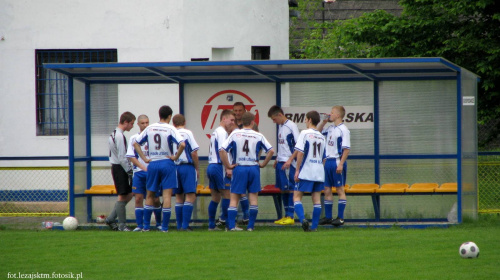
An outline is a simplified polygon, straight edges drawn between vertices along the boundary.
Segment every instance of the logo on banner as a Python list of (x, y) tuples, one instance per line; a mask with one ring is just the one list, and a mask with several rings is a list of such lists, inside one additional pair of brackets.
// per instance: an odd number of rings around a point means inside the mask
[(234, 90), (224, 90), (218, 92), (213, 95), (206, 101), (201, 113), (201, 122), (202, 128), (205, 132), (205, 133), (209, 139), (212, 132), (215, 128), (219, 126), (220, 120), (220, 116), (223, 110), (227, 109), (232, 110), (235, 102), (244, 102), (246, 111), (253, 113), (255, 116), (255, 120), (256, 124), (259, 124), (259, 113), (253, 100), (249, 96), (244, 93), (240, 91)]

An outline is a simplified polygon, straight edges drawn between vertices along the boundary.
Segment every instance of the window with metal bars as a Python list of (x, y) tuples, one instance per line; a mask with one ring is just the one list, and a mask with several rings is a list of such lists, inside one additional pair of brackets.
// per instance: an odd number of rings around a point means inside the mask
[(42, 136), (68, 135), (68, 77), (62, 74), (47, 70), (43, 68), (43, 63), (100, 63), (117, 62), (117, 49), (57, 49), (53, 50), (35, 50), (36, 68), (36, 99), (37, 121), (37, 135)]

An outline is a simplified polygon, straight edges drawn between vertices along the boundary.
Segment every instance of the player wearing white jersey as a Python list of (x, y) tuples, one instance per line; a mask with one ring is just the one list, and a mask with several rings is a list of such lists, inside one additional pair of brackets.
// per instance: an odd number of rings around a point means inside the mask
[[(320, 222), (321, 225), (330, 224), (336, 226), (340, 226), (344, 224), (344, 212), (346, 205), (345, 185), (347, 176), (347, 159), (350, 149), (350, 132), (343, 122), (343, 118), (345, 115), (345, 110), (343, 106), (333, 106), (328, 120), (323, 121), (318, 127), (321, 131), (327, 121), (334, 123), (321, 132), (327, 137), (325, 169), (325, 177), (324, 190), (325, 196), (324, 200), (325, 206), (325, 217)], [(338, 204), (338, 214), (336, 219), (333, 219), (332, 213), (333, 203), (332, 187), (335, 187), (339, 197)]]
[(285, 216), (273, 223), (281, 225), (294, 225), (294, 211), (293, 192), (295, 184), (294, 181), (294, 176), (296, 168), (296, 163), (295, 158), (297, 153), (294, 150), (295, 145), (299, 135), (299, 131), (297, 125), (293, 122), (285, 117), (283, 110), (279, 106), (273, 105), (268, 112), (268, 116), (272, 119), (274, 123), (278, 124), (278, 146), (277, 156), (273, 166), (275, 170), (276, 187), (280, 189), (285, 212)]
[[(123, 132), (126, 131), (130, 131), (133, 127), (134, 122), (136, 118), (131, 112), (124, 112), (120, 117), (118, 126), (108, 138), (108, 144), (110, 152), (109, 160), (111, 164), (111, 171), (116, 190), (118, 197), (117, 201), (112, 211), (105, 221), (108, 226), (113, 230), (130, 231), (126, 225), (126, 205), (132, 198), (131, 178), (132, 172), (132, 167), (126, 156), (127, 146), (127, 142)], [(119, 227), (114, 221), (118, 216)]]
[[(139, 155), (135, 150), (133, 145), (136, 141), (137, 136), (149, 125), (149, 118), (145, 115), (140, 115), (137, 119), (137, 124), (140, 130), (140, 132), (130, 137), (127, 152), (127, 158), (133, 163), (133, 171), (132, 192), (135, 198), (135, 213), (137, 226), (133, 231), (137, 232), (142, 231), (144, 223), (144, 201), (147, 192), (146, 188), (147, 168), (148, 163), (146, 163), (141, 159)], [(161, 204), (159, 199), (160, 193), (155, 196), (155, 207), (154, 212), (157, 228), (161, 230)], [(149, 157), (149, 152), (147, 143), (141, 147), (141, 150), (146, 157)]]
[[(246, 112), (246, 108), (243, 102), (235, 102), (233, 105), (233, 111), (235, 115), (235, 120), (236, 128), (234, 129), (241, 129), (243, 128), (242, 119), (242, 115)], [(249, 213), (249, 203), (248, 198), (246, 194), (242, 194), (240, 199), (240, 203), (243, 214), (242, 224), (244, 225), (248, 225), (248, 221), (249, 221), (248, 217)], [(258, 132), (258, 127), (255, 123), (253, 129)]]
[[(299, 219), (302, 223), (302, 227), (304, 231), (316, 231), (321, 213), (321, 191), (323, 190), (324, 174), (323, 159), (325, 143), (325, 138), (320, 132), (315, 129), (320, 120), (320, 114), (316, 111), (311, 111), (306, 114), (306, 121), (307, 129), (302, 131), (299, 136), (295, 149), (297, 152), (297, 169), (294, 178), (296, 183), (294, 194), (294, 201), (295, 211)], [(305, 218), (303, 205), (301, 200), (304, 192), (311, 192), (312, 201), (314, 205), (312, 219), (312, 224), (309, 228), (309, 223)]]
[[(258, 212), (258, 193), (261, 189), (260, 180), (260, 168), (265, 167), (274, 154), (274, 150), (266, 138), (260, 133), (253, 130), (255, 116), (251, 113), (245, 112), (242, 117), (243, 129), (234, 131), (223, 144), (220, 150), (220, 156), (226, 169), (233, 169), (233, 178), (231, 184), (231, 198), (228, 213), (228, 228), (231, 232), (235, 230), (235, 221), (237, 213), (237, 206), (240, 200), (240, 195), (248, 192), (250, 201), (248, 231), (253, 231), (255, 222)], [(266, 157), (262, 163), (259, 162), (259, 154), (262, 149), (267, 152)], [(230, 163), (228, 159), (228, 153), (231, 153), (232, 162)]]
[(209, 231), (217, 230), (215, 216), (216, 216), (217, 208), (223, 197), (222, 214), (218, 222), (221, 223), (227, 219), (227, 210), (229, 206), (230, 192), (229, 194), (230, 182), (227, 176), (231, 176), (233, 170), (224, 170), (220, 156), (218, 151), (228, 136), (228, 131), (232, 131), (235, 125), (235, 119), (234, 112), (230, 110), (223, 110), (220, 119), (220, 124), (211, 135), (210, 140), (207, 174), (209, 181), (209, 186), (211, 194), (211, 201), (208, 206), (209, 224)]
[(180, 114), (176, 114), (172, 120), (173, 124), (178, 130), (181, 135), (185, 140), (185, 147), (184, 151), (176, 162), (177, 168), (178, 187), (175, 191), (176, 201), (175, 211), (176, 213), (177, 229), (183, 231), (192, 231), (188, 224), (190, 223), (195, 201), (196, 201), (196, 191), (199, 174), (199, 166), (198, 153), (199, 147), (191, 131), (185, 128), (186, 121), (184, 116)]
[[(175, 164), (174, 162), (179, 158), (183, 151), (185, 146), (184, 140), (176, 128), (169, 124), (172, 114), (172, 109), (168, 106), (161, 106), (159, 112), (160, 122), (149, 126), (138, 136), (134, 145), (136, 151), (145, 162), (149, 162), (147, 180), (146, 184), (147, 190), (146, 204), (144, 208), (145, 215), (144, 220), (144, 231), (149, 231), (150, 227), (150, 221), (154, 206), (154, 198), (157, 192), (162, 190), (163, 194), (163, 205), (162, 212), (163, 216), (162, 227), (162, 232), (168, 232), (168, 225), (171, 214), (171, 203), (172, 189), (177, 188), (177, 180)], [(143, 145), (148, 142), (150, 160), (146, 158), (140, 149), (140, 145)], [(178, 148), (174, 156), (173, 145), (178, 145)]]

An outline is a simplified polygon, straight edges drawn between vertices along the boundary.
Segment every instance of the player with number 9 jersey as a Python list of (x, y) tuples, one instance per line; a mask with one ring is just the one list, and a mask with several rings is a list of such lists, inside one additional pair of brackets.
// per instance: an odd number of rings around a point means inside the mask
[(149, 154), (149, 158), (153, 161), (164, 160), (171, 156), (175, 154), (173, 143), (177, 145), (181, 142), (184, 142), (184, 139), (175, 127), (167, 123), (160, 122), (150, 125), (136, 138), (136, 142), (140, 145), (144, 145), (148, 141)]

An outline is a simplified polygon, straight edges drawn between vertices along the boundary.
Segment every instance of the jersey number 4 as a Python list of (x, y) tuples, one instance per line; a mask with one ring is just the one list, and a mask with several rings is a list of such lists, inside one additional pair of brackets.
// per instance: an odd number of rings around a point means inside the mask
[(245, 140), (242, 150), (242, 151), (246, 153), (246, 156), (248, 156), (250, 150), (249, 149), (248, 140)]

